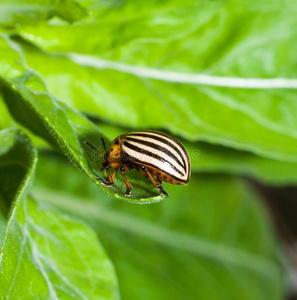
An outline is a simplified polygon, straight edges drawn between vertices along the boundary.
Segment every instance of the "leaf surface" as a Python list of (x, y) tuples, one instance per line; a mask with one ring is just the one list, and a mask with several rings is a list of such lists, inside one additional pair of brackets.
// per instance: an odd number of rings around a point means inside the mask
[[(90, 183), (80, 180), (69, 165), (64, 163), (54, 154), (44, 153), (41, 158), (42, 162), (37, 172), (38, 178), (33, 194), (47, 202), (55, 205), (66, 211), (82, 217), (96, 228), (99, 236), (114, 262), (119, 278), (122, 299), (138, 299), (142, 300), (155, 299), (226, 299), (263, 300), (270, 299), (277, 300), (282, 299), (284, 284), (283, 270), (279, 258), (279, 252), (268, 220), (257, 196), (245, 183), (230, 176), (194, 175), (187, 187), (164, 185), (164, 189), (169, 193), (170, 199), (157, 204), (142, 206), (132, 206), (122, 202), (111, 201), (102, 192), (98, 193)], [(50, 181), (49, 180), (57, 171), (51, 167), (54, 161), (59, 161), (59, 168), (64, 174)]]
[[(8, 129), (0, 131), (0, 175), (6, 174), (7, 181), (0, 180), (0, 202), (2, 207), (12, 206), (8, 219), (0, 254), (0, 286), (1, 296), (7, 299), (71, 299), (75, 298), (84, 299), (119, 299), (117, 280), (113, 267), (103, 248), (99, 243), (95, 234), (88, 226), (54, 210), (51, 206), (42, 204), (34, 200), (28, 193), (37, 161), (37, 154), (27, 137), (15, 130)], [(1, 219), (1, 229), (3, 223)]]
[[(164, 69), (168, 68), (168, 64), (156, 67), (145, 62), (141, 63), (136, 60), (137, 55), (132, 55), (136, 62), (124, 65), (121, 60), (111, 61), (95, 55), (67, 55), (63, 57), (41, 53), (30, 48), (25, 53), (30, 66), (41, 73), (50, 90), (63, 101), (81, 110), (98, 116), (113, 123), (132, 128), (149, 128), (166, 129), (191, 141), (205, 141), (252, 152), (265, 157), (286, 161), (297, 161), (297, 134), (296, 130), (297, 126), (295, 115), (297, 108), (295, 99), (296, 89), (276, 88), (273, 79), (266, 88), (249, 87), (248, 79), (241, 87), (236, 88), (228, 85), (228, 80), (233, 78), (240, 79), (239, 72), (229, 71), (226, 84), (210, 86), (193, 82), (190, 78), (192, 73), (185, 73), (178, 69), (169, 76)], [(210, 75), (209, 82), (216, 82), (214, 75)], [(259, 74), (251, 75), (260, 78), (264, 76), (259, 70)], [(170, 76), (182, 80), (170, 80)]]

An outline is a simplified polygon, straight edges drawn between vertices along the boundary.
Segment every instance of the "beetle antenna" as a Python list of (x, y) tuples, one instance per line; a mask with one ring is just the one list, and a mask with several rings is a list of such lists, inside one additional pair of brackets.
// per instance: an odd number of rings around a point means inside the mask
[(106, 147), (104, 138), (102, 137), (101, 136), (102, 143), (104, 147), (104, 148), (106, 152)]
[(85, 141), (83, 142), (90, 147), (92, 149), (98, 153), (99, 153), (100, 156), (103, 157), (105, 156), (91, 144), (89, 142)]

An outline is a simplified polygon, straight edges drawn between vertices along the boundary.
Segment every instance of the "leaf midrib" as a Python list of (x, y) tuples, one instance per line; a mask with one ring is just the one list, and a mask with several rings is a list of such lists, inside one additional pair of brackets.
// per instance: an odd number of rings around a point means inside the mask
[(48, 55), (56, 56), (56, 55), (65, 57), (77, 64), (83, 66), (87, 66), (95, 68), (99, 70), (108, 69), (117, 71), (137, 76), (141, 78), (146, 78), (168, 82), (191, 84), (199, 84), (207, 86), (234, 88), (257, 89), (297, 89), (297, 78), (285, 78), (281, 77), (269, 78), (254, 78), (230, 76), (218, 76), (201, 73), (180, 72), (169, 70), (164, 70), (152, 67), (133, 65), (119, 61), (109, 60), (104, 59), (98, 56), (85, 54), (75, 53), (77, 52), (59, 54), (55, 53), (53, 54), (49, 52)]

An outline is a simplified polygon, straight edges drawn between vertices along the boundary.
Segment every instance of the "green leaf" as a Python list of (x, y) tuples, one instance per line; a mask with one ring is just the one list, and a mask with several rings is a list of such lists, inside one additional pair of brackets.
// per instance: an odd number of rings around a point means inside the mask
[(238, 151), (232, 148), (200, 142), (194, 143), (183, 142), (189, 152), (192, 165), (192, 172), (223, 173), (243, 175), (256, 179), (265, 183), (277, 185), (282, 185), (297, 184), (297, 163), (280, 161), (262, 157), (250, 152), (244, 151)]
[(47, 1), (41, 0), (1, 0), (0, 5), (0, 25), (10, 27), (20, 28), (22, 25), (27, 24), (31, 25), (37, 23), (41, 21), (45, 21), (52, 18), (53, 16), (57, 16), (66, 21), (70, 22), (74, 22), (79, 20), (85, 17), (89, 14), (88, 10), (79, 3), (82, 1), (68, 0), (61, 0), (55, 1), (45, 0)]
[(105, 252), (98, 242), (96, 236), (92, 230), (85, 225), (62, 214), (56, 212), (47, 206), (40, 205), (29, 196), (22, 198), (23, 202), (10, 222), (3, 245), (0, 276), (1, 296), (17, 298), (23, 297), (27, 299), (31, 298), (64, 299), (119, 299), (116, 276), (112, 265)]
[(297, 28), (295, 12), (290, 1), (276, 0), (273, 4), (254, 1), (238, 6), (238, 1), (205, 2), (187, 1), (180, 3), (173, 1), (159, 2), (147, 1), (143, 4), (110, 2), (104, 7), (94, 10), (92, 17), (73, 26), (62, 24), (43, 23), (38, 26), (23, 26), (17, 31), (20, 36), (46, 51), (58, 53), (65, 57), (41, 55), (38, 59), (33, 53), (26, 53), (30, 65), (42, 73), (50, 89), (56, 96), (82, 110), (93, 113), (109, 121), (134, 128), (165, 128), (192, 141), (202, 140), (252, 152), (270, 158), (297, 162), (297, 122), (295, 117), (297, 106), (295, 99), (296, 89), (296, 46)]
[(25, 127), (15, 121), (9, 112), (9, 111), (5, 103), (1, 94), (0, 95), (0, 112), (1, 110), (0, 119), (0, 129), (9, 128), (7, 127), (12, 128), (19, 129), (27, 135), (35, 146), (40, 149), (46, 149), (50, 147), (47, 141), (35, 135), (29, 130)]
[(294, 90), (276, 89), (271, 90), (259, 89), (216, 87), (210, 87), (188, 83), (178, 83), (170, 82), (161, 76), (160, 80), (151, 79), (134, 72), (133, 66), (124, 66), (92, 57), (86, 58), (80, 57), (75, 59), (76, 63), (64, 57), (51, 56), (28, 48), (26, 55), (29, 65), (41, 73), (51, 92), (68, 104), (86, 112), (97, 115), (110, 122), (133, 128), (165, 128), (192, 141), (201, 140), (252, 152), (269, 158), (287, 161), (297, 161), (296, 119), (293, 114), (297, 109)]
[(12, 207), (4, 237), (0, 254), (0, 289), (2, 297), (17, 299), (23, 298), (28, 299), (91, 299), (119, 299), (117, 282), (113, 266), (92, 230), (86, 225), (56, 211), (49, 206), (36, 202), (28, 193), (28, 188), (31, 183), (37, 160), (37, 154), (27, 137), (17, 131), (8, 129), (0, 131), (0, 174), (6, 174), (7, 181), (0, 181), (1, 198), (0, 196), (1, 205), (13, 202)]
[(2, 82), (2, 88), (4, 100), (12, 116), (24, 126), (25, 126), (35, 134), (43, 138), (56, 147), (58, 146), (71, 160), (73, 164), (75, 164), (99, 186), (109, 194), (117, 198), (133, 202), (141, 202), (143, 203), (159, 201), (164, 198), (153, 185), (149, 185), (140, 177), (132, 177), (131, 182), (134, 188), (131, 197), (125, 197), (124, 194), (126, 190), (122, 179), (116, 181), (116, 184), (109, 187), (104, 186), (97, 181), (98, 177), (102, 178), (106, 175), (102, 172), (98, 171), (101, 167), (97, 157), (93, 158), (92, 151), (83, 142), (88, 141), (97, 147), (102, 134), (94, 124), (76, 110), (59, 101), (48, 92), (43, 82), (37, 74), (26, 68), (25, 63), (21, 60), (20, 55), (14, 48), (14, 44), (3, 35), (0, 38), (0, 48), (5, 52), (5, 56), (0, 58), (0, 85)]
[[(170, 195), (170, 201), (144, 206), (130, 206), (125, 203), (112, 201), (101, 192), (97, 191), (91, 183), (80, 178), (63, 158), (53, 154), (41, 153), (41, 163), (37, 171), (37, 180), (33, 194), (47, 202), (83, 218), (97, 228), (98, 234), (116, 267), (120, 286), (122, 299), (157, 300), (161, 299), (238, 300), (278, 300), (284, 297), (285, 279), (280, 261), (278, 248), (267, 217), (257, 195), (245, 183), (230, 176), (194, 175), (187, 188), (168, 185), (163, 186)], [(61, 175), (53, 177), (58, 167)]]
[(23, 188), (24, 190), (29, 183), (34, 171), (37, 159), (37, 154), (35, 148), (33, 148), (28, 138), (19, 132), (12, 129), (5, 129), (0, 131), (0, 203), (0, 210), (4, 216), (7, 216), (9, 211), (9, 207), (16, 197), (21, 195)]

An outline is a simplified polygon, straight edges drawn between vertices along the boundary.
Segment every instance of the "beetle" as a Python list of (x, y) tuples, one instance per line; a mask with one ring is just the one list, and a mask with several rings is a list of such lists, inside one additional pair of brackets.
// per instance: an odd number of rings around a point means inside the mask
[[(134, 131), (120, 135), (113, 140), (108, 150), (106, 150), (105, 141), (101, 138), (105, 151), (104, 155), (87, 141), (83, 142), (97, 152), (103, 159), (101, 171), (105, 169), (108, 177), (108, 183), (99, 178), (104, 185), (109, 186), (114, 184), (114, 179), (118, 170), (120, 170), (127, 188), (125, 196), (130, 196), (132, 188), (125, 174), (134, 168), (140, 172), (144, 177), (149, 177), (155, 187), (159, 189), (161, 195), (169, 196), (161, 186), (162, 181), (176, 185), (186, 185), (190, 179), (191, 169), (191, 162), (187, 151), (183, 145), (176, 139), (166, 134), (160, 132), (149, 130)], [(114, 172), (110, 174), (109, 169), (114, 168)]]

